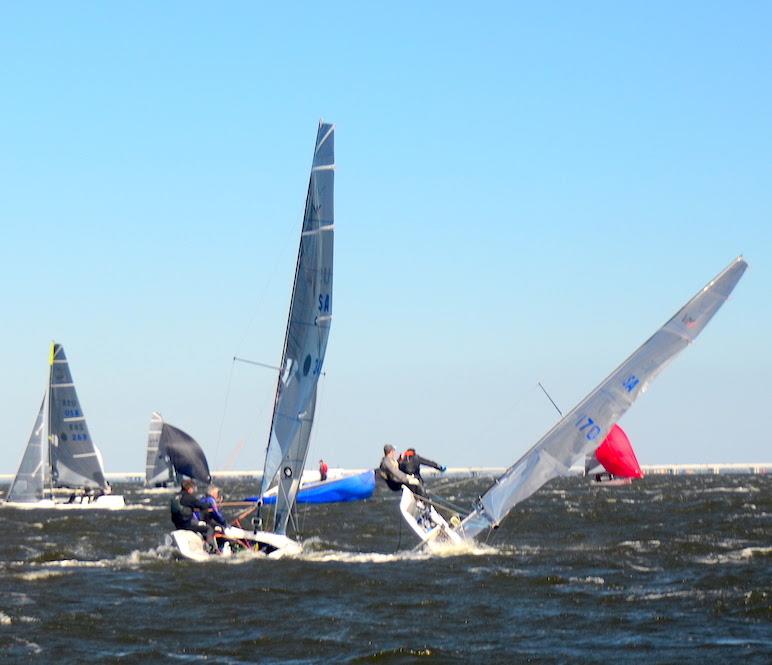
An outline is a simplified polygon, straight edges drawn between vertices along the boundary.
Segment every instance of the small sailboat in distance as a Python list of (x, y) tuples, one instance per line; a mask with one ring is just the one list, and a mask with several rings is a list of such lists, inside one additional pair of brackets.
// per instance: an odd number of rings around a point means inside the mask
[(404, 518), (429, 549), (473, 541), (482, 534), (497, 528), (513, 507), (530, 496), (551, 479), (569, 474), (572, 466), (597, 445), (670, 361), (696, 338), (728, 298), (747, 268), (747, 262), (739, 256), (689, 301), (664, 325), (550, 430), (500, 477), (476, 502), (473, 511), (461, 521), (451, 518), (451, 526), (432, 506), (428, 508), (404, 486), (400, 507)]
[(586, 456), (585, 463), (585, 476), (594, 478), (593, 483), (597, 485), (612, 486), (630, 484), (633, 479), (642, 479), (644, 475), (636, 456), (629, 438), (619, 425), (615, 423), (599, 447)]
[[(119, 508), (125, 506), (124, 497), (111, 494), (111, 489), (105, 478), (101, 453), (93, 442), (77, 395), (67, 359), (62, 345), (52, 342), (50, 349), (48, 379), (41, 406), (17, 473), (9, 489), (5, 504), (28, 507), (107, 508)], [(57, 499), (55, 494), (70, 494), (67, 499)]]
[[(334, 217), (334, 125), (321, 121), (318, 128), (301, 233), (292, 293), (279, 373), (260, 494), (262, 498), (278, 475), (277, 499), (269, 529), (262, 530), (261, 502), (257, 503), (253, 530), (228, 526), (224, 535), (230, 540), (248, 544), (249, 548), (273, 556), (300, 552), (302, 548), (299, 542), (286, 536), (289, 525), (298, 531), (293, 513), (307, 455), (316, 404), (318, 380), (322, 371), (332, 317)], [(192, 559), (208, 558), (203, 539), (193, 531), (173, 531), (172, 540), (182, 555)]]
[(192, 478), (199, 482), (207, 484), (212, 479), (205, 454), (196, 440), (184, 431), (165, 422), (159, 412), (153, 412), (148, 433), (145, 486), (149, 487), (164, 488), (170, 485), (177, 485), (183, 477)]

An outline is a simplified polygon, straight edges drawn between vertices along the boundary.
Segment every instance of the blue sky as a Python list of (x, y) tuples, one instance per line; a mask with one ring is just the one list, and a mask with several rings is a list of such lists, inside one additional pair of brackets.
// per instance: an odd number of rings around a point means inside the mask
[(5, 453), (0, 472), (15, 472), (44, 388), (48, 344), (52, 338), (64, 344), (90, 428), (111, 472), (142, 469), (148, 421), (153, 409), (200, 440), (216, 469), (262, 467), (275, 379), (270, 371), (230, 363), (235, 354), (275, 364), (280, 354), (316, 123), (321, 116), (337, 124), (335, 311), (311, 454), (342, 466), (374, 465), (384, 442), (413, 446), (448, 465), (508, 465), (535, 441), (556, 417), (535, 385), (540, 379), (564, 408), (570, 408), (734, 257), (743, 252), (751, 264), (733, 297), (696, 343), (672, 364), (623, 420), (642, 462), (770, 461), (770, 434), (760, 423), (772, 395), (772, 305), (772, 90), (772, 10), (768, 3), (505, 3), (393, 3), (380, 7), (340, 2), (281, 8), (256, 3), (6, 4), (0, 10), (0, 220), (0, 274), (4, 286), (2, 411)]

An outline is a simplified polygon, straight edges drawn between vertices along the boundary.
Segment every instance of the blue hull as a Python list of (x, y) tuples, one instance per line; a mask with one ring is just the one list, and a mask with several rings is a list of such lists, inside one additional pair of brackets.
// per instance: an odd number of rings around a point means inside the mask
[[(338, 479), (312, 483), (303, 486), (297, 496), (297, 504), (305, 503), (314, 504), (355, 501), (370, 498), (374, 492), (376, 484), (374, 471), (368, 470), (363, 473)], [(273, 505), (276, 501), (276, 495), (264, 497), (263, 505)], [(254, 496), (244, 499), (248, 501), (257, 501), (258, 497)]]

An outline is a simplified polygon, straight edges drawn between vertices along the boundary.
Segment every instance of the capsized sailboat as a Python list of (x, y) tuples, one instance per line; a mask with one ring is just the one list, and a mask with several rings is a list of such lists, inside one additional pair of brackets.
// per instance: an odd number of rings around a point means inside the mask
[[(302, 482), (296, 496), (296, 504), (315, 504), (349, 502), (363, 500), (371, 497), (375, 491), (376, 485), (375, 470), (370, 469), (362, 472), (352, 472), (337, 474), (333, 471), (325, 481), (317, 480)], [(274, 486), (262, 496), (262, 505), (273, 505), (277, 502), (278, 486)], [(260, 497), (255, 496), (246, 498), (245, 501), (258, 502)]]
[(570, 467), (596, 446), (664, 368), (677, 354), (692, 343), (728, 298), (747, 268), (747, 262), (739, 256), (679, 310), (676, 314), (550, 430), (524, 455), (507, 470), (477, 501), (472, 512), (461, 521), (450, 525), (432, 506), (428, 507), (404, 487), (400, 510), (408, 524), (429, 548), (472, 541), (481, 535), (497, 528), (513, 507), (530, 496), (551, 479), (569, 474)]
[[(264, 495), (278, 476), (276, 505), (268, 529), (263, 530), (261, 511), (262, 505), (258, 502), (254, 528), (250, 530), (234, 527), (227, 528), (224, 535), (235, 542), (248, 544), (249, 548), (274, 556), (302, 551), (300, 543), (286, 536), (289, 525), (298, 531), (294, 515), (297, 494), (306, 460), (315, 411), (318, 379), (322, 371), (332, 317), (334, 217), (334, 125), (321, 121), (318, 128), (301, 233), (293, 287), (278, 379), (260, 494)], [(175, 531), (172, 535), (174, 543), (183, 555), (193, 559), (207, 558), (202, 539), (191, 531)]]
[(183, 477), (192, 478), (201, 483), (210, 483), (211, 477), (208, 462), (202, 449), (196, 440), (184, 431), (165, 422), (159, 412), (153, 412), (148, 432), (145, 486), (150, 487), (163, 487), (178, 484)]
[[(105, 478), (101, 453), (93, 442), (77, 395), (63, 346), (54, 342), (50, 346), (48, 377), (43, 399), (17, 473), (9, 489), (6, 504), (28, 507), (119, 508), (125, 506), (124, 497), (111, 494), (111, 489)], [(61, 487), (71, 490), (62, 492)], [(64, 494), (67, 498), (56, 496)]]

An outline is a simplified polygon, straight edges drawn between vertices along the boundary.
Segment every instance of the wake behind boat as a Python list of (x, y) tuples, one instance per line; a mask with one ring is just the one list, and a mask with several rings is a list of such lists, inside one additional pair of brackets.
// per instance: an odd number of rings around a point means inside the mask
[(472, 512), (457, 525), (437, 521), (427, 507), (419, 508), (420, 497), (414, 497), (407, 487), (403, 487), (401, 510), (403, 517), (429, 550), (444, 548), (457, 543), (459, 538), (469, 542), (497, 528), (513, 507), (530, 496), (551, 479), (569, 474), (570, 467), (594, 449), (639, 396), (648, 389), (649, 384), (676, 355), (693, 342), (728, 298), (747, 268), (747, 262), (739, 256), (688, 302), (664, 325), (503, 474), (477, 501)]
[[(9, 490), (5, 505), (28, 508), (66, 508), (70, 509), (121, 508), (125, 506), (124, 497), (111, 494), (111, 488), (105, 479), (102, 457), (91, 438), (62, 345), (52, 342), (49, 355), (48, 379), (41, 406), (18, 470)], [(60, 487), (69, 490), (62, 495)]]
[[(316, 403), (318, 379), (322, 371), (332, 317), (334, 217), (334, 125), (320, 122), (318, 128), (301, 233), (289, 313), (281, 360), (262, 481), (259, 496), (264, 497), (278, 475), (276, 502), (269, 529), (262, 530), (261, 501), (237, 517), (239, 537), (235, 546), (276, 557), (301, 551), (301, 544), (286, 535), (291, 521), (296, 534), (299, 529), (295, 517), (296, 498), (307, 456)], [(203, 538), (191, 531), (184, 534), (175, 531), (171, 539), (182, 556), (196, 561), (209, 556)], [(252, 531), (238, 525), (256, 510)], [(235, 547), (228, 541), (228, 547), (221, 550), (224, 555), (233, 552)]]

